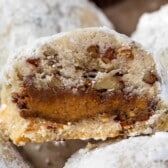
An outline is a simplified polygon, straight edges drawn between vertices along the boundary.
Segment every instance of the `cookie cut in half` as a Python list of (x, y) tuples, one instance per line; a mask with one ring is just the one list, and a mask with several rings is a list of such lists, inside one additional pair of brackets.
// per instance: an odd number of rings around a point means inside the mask
[(107, 28), (85, 28), (66, 33), (63, 33), (37, 40), (34, 44), (22, 48), (15, 53), (9, 58), (5, 73), (5, 79), (2, 88), (2, 104), (4, 108), (1, 111), (0, 116), (3, 122), (4, 127), (15, 144), (21, 145), (27, 142), (41, 142), (53, 140), (74, 139), (87, 139), (91, 138), (98, 139), (105, 139), (109, 137), (126, 136), (130, 136), (142, 134), (149, 134), (159, 130), (167, 130), (168, 126), (167, 122), (168, 116), (167, 111), (166, 84), (162, 83), (162, 78), (168, 78), (163, 72), (163, 68), (158, 65), (150, 54), (142, 49), (140, 45), (135, 43), (127, 37)]

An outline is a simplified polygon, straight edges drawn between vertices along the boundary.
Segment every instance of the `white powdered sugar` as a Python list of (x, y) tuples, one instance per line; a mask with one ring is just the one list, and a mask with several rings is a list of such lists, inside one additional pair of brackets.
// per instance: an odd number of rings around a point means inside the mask
[(5, 104), (0, 104), (0, 112), (6, 109), (7, 107), (7, 105)]
[(167, 79), (168, 73), (168, 28), (167, 30), (168, 22), (168, 5), (165, 5), (158, 11), (151, 13), (147, 13), (142, 15), (138, 24), (137, 29), (133, 34), (132, 37), (135, 40), (139, 42), (149, 51), (153, 54), (157, 67), (158, 71), (162, 77), (162, 91), (161, 95), (167, 102), (168, 98), (168, 77)]
[(0, 167), (3, 168), (29, 168), (29, 164), (28, 166), (23, 160), (19, 154), (14, 148), (11, 143), (6, 141), (5, 139), (1, 137), (1, 134), (0, 136)]
[(132, 38), (137, 41), (139, 42), (147, 49), (151, 52), (155, 54), (158, 54), (158, 52), (165, 49), (168, 45), (167, 40), (168, 42), (168, 35), (167, 31), (168, 21), (167, 16), (168, 18), (168, 5), (164, 5), (166, 6), (160, 7), (162, 8), (158, 11), (151, 13), (146, 13), (142, 15), (137, 26), (137, 28), (135, 32), (133, 33)]
[(65, 165), (64, 168), (122, 168), (126, 167), (131, 168), (167, 168), (168, 166), (168, 133), (164, 133), (160, 132), (150, 137), (151, 136), (137, 137), (131, 138), (110, 144), (104, 145), (92, 150), (86, 149), (82, 149), (71, 157)]

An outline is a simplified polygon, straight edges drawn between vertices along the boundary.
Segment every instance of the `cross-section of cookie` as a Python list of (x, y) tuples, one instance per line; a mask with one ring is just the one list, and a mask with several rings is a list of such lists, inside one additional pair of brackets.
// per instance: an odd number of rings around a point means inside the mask
[(134, 42), (127, 37), (107, 28), (86, 28), (64, 33), (38, 40), (30, 46), (25, 46), (16, 53), (11, 56), (6, 67), (5, 78), (1, 95), (4, 108), (1, 112), (1, 118), (10, 137), (16, 144), (21, 144), (32, 141), (36, 142), (40, 142), (52, 140), (73, 139), (87, 139), (91, 138), (100, 139), (104, 139), (111, 137), (135, 135), (142, 134), (148, 134), (158, 130), (167, 130), (167, 106), (162, 87), (162, 77), (158, 72), (155, 61), (151, 55)]

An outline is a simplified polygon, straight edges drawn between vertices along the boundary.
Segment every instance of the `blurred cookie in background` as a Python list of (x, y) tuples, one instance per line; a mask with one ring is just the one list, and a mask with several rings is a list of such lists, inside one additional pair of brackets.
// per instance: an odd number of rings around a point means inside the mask
[[(151, 13), (147, 13), (143, 14), (138, 23), (136, 31), (133, 33), (132, 38), (142, 44), (146, 49), (152, 53), (155, 59), (159, 64), (157, 65), (162, 66), (164, 66), (167, 71), (162, 71), (160, 72), (166, 76), (168, 73), (168, 29), (167, 31), (168, 23), (168, 4), (166, 5), (161, 7), (158, 11)], [(166, 82), (168, 79), (166, 77), (165, 80), (162, 81), (162, 83), (166, 83)]]
[(71, 157), (65, 165), (64, 168), (119, 168), (167, 168), (168, 166), (168, 148), (167, 144), (168, 138), (168, 133), (166, 133), (160, 132), (155, 135), (151, 136), (146, 136), (134, 137), (116, 142), (109, 143), (100, 145), (96, 148), (91, 149), (89, 148), (82, 149), (80, 150)]
[(105, 8), (118, 3), (120, 3), (124, 0), (90, 0), (93, 1), (95, 4), (96, 2), (96, 5), (102, 8)]
[(112, 20), (116, 30), (121, 33), (128, 34), (126, 35), (131, 35), (134, 30), (135, 30), (140, 16), (145, 12), (151, 12), (156, 10), (160, 8), (161, 5), (168, 3), (168, 0), (137, 0), (139, 1), (133, 0), (124, 0), (120, 2), (113, 5), (109, 5), (104, 8), (103, 9), (106, 15), (107, 15), (110, 20)]
[(132, 34), (132, 38), (137, 41), (141, 43), (147, 49), (155, 55), (157, 55), (161, 52), (167, 48), (168, 50), (168, 32), (167, 28), (168, 24), (168, 4), (164, 6), (163, 6), (157, 11), (150, 13), (146, 13), (142, 15), (137, 26), (137, 27), (136, 31)]

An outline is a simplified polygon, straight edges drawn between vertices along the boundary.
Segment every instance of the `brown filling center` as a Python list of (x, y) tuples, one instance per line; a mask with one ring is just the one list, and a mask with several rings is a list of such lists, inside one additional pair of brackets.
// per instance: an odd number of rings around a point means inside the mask
[(59, 89), (55, 90), (51, 88), (38, 90), (31, 84), (25, 85), (22, 94), (13, 93), (12, 98), (13, 96), (13, 102), (17, 103), (17, 105), (21, 111), (20, 113), (22, 117), (26, 118), (31, 117), (38, 117), (49, 120), (61, 123), (73, 122), (78, 121), (85, 118), (90, 118), (95, 117), (100, 114), (106, 114), (114, 116), (115, 119), (126, 125), (135, 123), (137, 121), (141, 121), (146, 120), (152, 115), (155, 110), (157, 103), (157, 101), (149, 99), (147, 96), (130, 95), (125, 93), (121, 91), (115, 92), (109, 92), (106, 90), (89, 90), (85, 91), (79, 90), (75, 94), (70, 90)]

